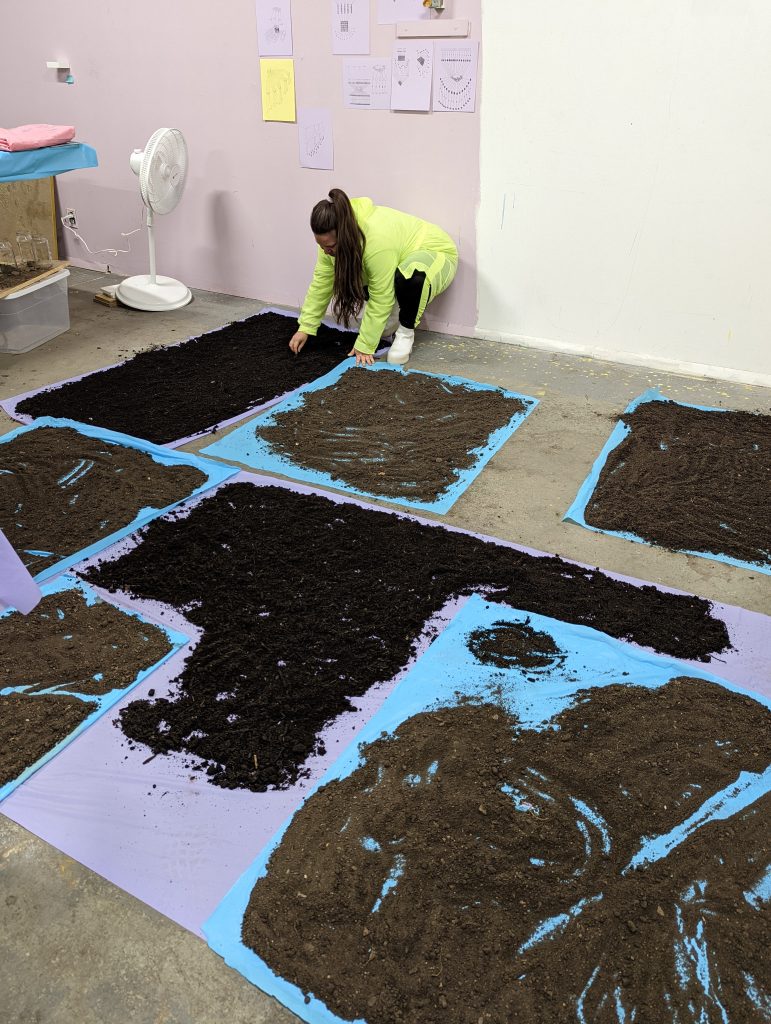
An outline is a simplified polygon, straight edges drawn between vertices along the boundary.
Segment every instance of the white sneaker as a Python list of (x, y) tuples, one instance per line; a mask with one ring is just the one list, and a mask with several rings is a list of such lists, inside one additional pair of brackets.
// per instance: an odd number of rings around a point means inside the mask
[(408, 362), (413, 347), (415, 334), (414, 329), (409, 329), (399, 325), (395, 334), (394, 340), (387, 354), (387, 363), (394, 365), (402, 365)]

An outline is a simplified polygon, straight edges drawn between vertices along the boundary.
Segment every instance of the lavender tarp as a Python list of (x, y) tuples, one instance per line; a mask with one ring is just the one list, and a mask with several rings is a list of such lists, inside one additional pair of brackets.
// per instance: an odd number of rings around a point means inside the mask
[[(132, 749), (107, 715), (6, 800), (2, 811), (15, 821), (196, 934), (202, 934), (201, 925), (282, 824), (292, 814), (348, 743), (355, 739), (407, 671), (408, 665), (391, 681), (376, 686), (354, 701), (357, 710), (343, 715), (323, 732), (327, 755), (309, 760), (310, 777), (286, 791), (261, 794), (224, 790), (209, 784), (184, 756), (148, 758), (147, 748)], [(714, 613), (726, 623), (734, 648), (707, 663), (682, 662), (701, 673), (710, 671), (748, 690), (771, 696), (771, 618), (722, 604), (713, 604)], [(335, 503), (356, 505), (384, 515), (395, 515), (454, 532), (471, 533), (398, 510), (373, 506), (351, 497), (241, 472), (227, 483), (245, 482), (322, 496)], [(158, 695), (165, 695), (170, 681), (178, 674), (190, 648), (165, 664), (149, 682), (135, 689), (128, 700), (141, 699), (152, 685)], [(121, 603), (191, 634), (191, 625), (181, 616), (152, 602), (131, 600), (119, 594)], [(117, 557), (137, 544), (137, 535), (127, 538), (77, 568)], [(544, 552), (483, 536), (515, 551), (548, 557)], [(446, 622), (468, 599), (449, 604), (437, 618)], [(178, 517), (202, 499), (196, 499), (175, 510)], [(643, 581), (608, 573), (616, 579), (638, 585)], [(429, 647), (427, 627), (418, 654)]]
[(26, 615), (40, 602), (42, 595), (39, 585), (35, 581), (6, 537), (0, 529), (0, 612), (9, 609), (16, 609)]
[[(118, 367), (131, 360), (122, 360), (116, 363), (22, 393), (0, 401), (0, 408), (10, 417), (16, 421), (25, 424), (32, 424), (36, 418), (17, 412), (17, 406), (26, 399), (80, 380), (88, 376)], [(296, 388), (286, 392), (205, 429), (195, 434), (165, 443), (162, 447), (175, 449), (247, 419), (294, 395), (300, 388)], [(279, 307), (267, 306), (245, 317), (214, 328), (210, 330), (173, 343), (166, 347), (173, 348), (220, 330), (232, 323), (242, 323), (255, 316), (271, 313), (289, 316), (297, 316), (296, 311)], [(341, 329), (339, 324), (330, 318), (325, 318), (322, 323), (334, 329)]]

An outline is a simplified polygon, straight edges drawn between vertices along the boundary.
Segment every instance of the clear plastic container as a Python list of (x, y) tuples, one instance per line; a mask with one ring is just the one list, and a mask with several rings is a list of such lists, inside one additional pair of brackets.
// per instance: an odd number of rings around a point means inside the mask
[(0, 299), (0, 354), (20, 354), (28, 351), (68, 330), (70, 325), (68, 299), (68, 283), (69, 271), (65, 268), (50, 277)]

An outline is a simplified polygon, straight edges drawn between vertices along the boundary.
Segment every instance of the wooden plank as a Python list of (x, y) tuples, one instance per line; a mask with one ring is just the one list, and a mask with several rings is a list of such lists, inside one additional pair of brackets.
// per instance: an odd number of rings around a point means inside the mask
[(19, 231), (48, 239), (53, 259), (58, 259), (58, 253), (54, 188), (54, 177), (47, 178), (6, 182), (0, 182), (0, 240), (10, 241), (16, 248), (16, 235)]

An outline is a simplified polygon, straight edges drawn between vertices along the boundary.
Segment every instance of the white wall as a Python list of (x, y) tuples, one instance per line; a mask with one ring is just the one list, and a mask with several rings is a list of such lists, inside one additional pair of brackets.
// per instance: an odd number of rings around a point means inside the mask
[(484, 66), (481, 141), (481, 204), (478, 223), (478, 334), (671, 368), (698, 369), (712, 375), (771, 385), (771, 7), (764, 0), (485, 0), (483, 7)]

